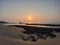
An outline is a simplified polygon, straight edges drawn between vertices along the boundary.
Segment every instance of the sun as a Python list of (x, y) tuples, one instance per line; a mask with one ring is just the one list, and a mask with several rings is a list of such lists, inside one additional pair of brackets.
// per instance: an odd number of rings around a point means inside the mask
[(28, 18), (29, 21), (32, 21), (32, 17), (30, 15)]
[(28, 23), (31, 24), (32, 22), (32, 16), (28, 16), (27, 20), (28, 18)]

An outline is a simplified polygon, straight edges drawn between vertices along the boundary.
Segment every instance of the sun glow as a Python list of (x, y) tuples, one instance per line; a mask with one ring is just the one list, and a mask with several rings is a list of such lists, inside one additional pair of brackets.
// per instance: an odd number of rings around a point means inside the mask
[(31, 24), (32, 20), (32, 16), (28, 16), (27, 19), (28, 19), (28, 23)]
[(30, 15), (28, 18), (29, 21), (32, 21), (32, 17)]

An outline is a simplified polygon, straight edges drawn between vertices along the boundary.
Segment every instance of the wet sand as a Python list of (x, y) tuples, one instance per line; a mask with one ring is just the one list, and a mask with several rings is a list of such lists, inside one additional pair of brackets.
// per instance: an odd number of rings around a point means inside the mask
[(22, 40), (21, 36), (23, 35), (22, 32), (23, 31), (25, 30), (22, 28), (10, 27), (4, 25), (0, 25), (0, 45), (60, 45), (60, 37), (57, 33), (57, 37), (53, 39), (48, 39), (46, 40), (40, 39), (36, 42), (34, 42), (26, 41)]

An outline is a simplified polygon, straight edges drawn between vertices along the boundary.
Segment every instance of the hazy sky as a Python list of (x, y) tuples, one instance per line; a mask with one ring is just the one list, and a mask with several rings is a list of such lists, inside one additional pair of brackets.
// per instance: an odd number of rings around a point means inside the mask
[(60, 23), (60, 4), (59, 6), (60, 2), (59, 0), (0, 0), (0, 20), (12, 22), (17, 22), (21, 21), (25, 22), (29, 22), (28, 18), (31, 17), (32, 18), (31, 21), (32, 22), (47, 23)]

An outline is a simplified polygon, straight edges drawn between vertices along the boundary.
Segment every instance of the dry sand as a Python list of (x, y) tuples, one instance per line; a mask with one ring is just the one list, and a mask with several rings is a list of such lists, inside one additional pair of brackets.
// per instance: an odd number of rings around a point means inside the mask
[(57, 34), (57, 38), (53, 39), (49, 39), (45, 40), (41, 39), (36, 42), (24, 41), (21, 39), (22, 34), (23, 36), (22, 31), (24, 31), (24, 29), (22, 28), (13, 27), (9, 27), (5, 25), (0, 25), (0, 45), (60, 45), (60, 36), (58, 35)]

